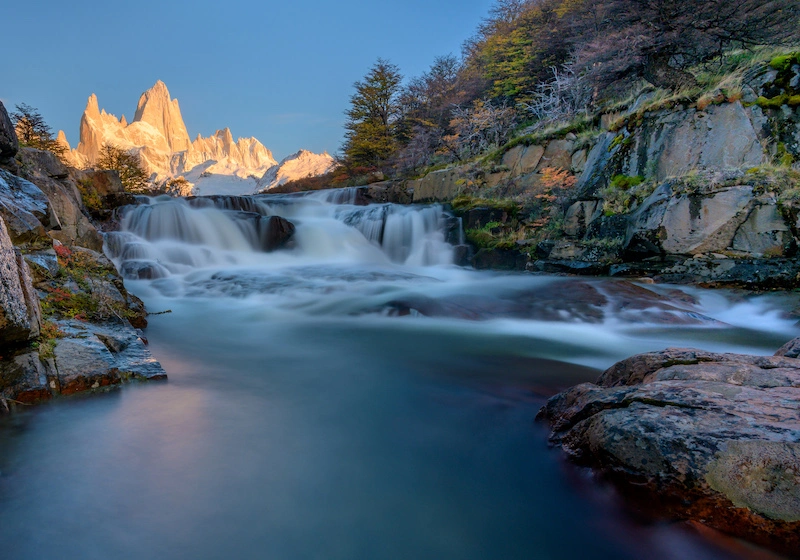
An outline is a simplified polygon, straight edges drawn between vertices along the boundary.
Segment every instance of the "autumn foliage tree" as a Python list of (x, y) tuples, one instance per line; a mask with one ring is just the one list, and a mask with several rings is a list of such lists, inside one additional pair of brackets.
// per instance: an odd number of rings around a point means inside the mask
[(151, 186), (148, 175), (142, 165), (139, 155), (131, 151), (127, 151), (117, 146), (110, 144), (104, 144), (99, 153), (96, 165), (99, 169), (112, 170), (117, 171), (120, 177), (122, 184), (126, 191), (133, 193), (143, 193), (148, 192)]

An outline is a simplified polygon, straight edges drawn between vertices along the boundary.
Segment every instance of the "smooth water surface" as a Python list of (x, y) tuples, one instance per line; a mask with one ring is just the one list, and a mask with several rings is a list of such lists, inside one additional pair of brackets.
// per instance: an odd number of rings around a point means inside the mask
[[(541, 558), (725, 558), (729, 556), (680, 527), (640, 525), (626, 515), (610, 493), (547, 447), (545, 428), (532, 421), (546, 397), (569, 385), (595, 379), (600, 370), (633, 353), (675, 345), (767, 353), (798, 333), (785, 311), (797, 304), (787, 296), (746, 297), (734, 294), (605, 281), (475, 272), (453, 266), (452, 219), (439, 207), (354, 206), (353, 201), (326, 195), (187, 202), (155, 200), (127, 215), (124, 232), (110, 236), (107, 250), (130, 278), (145, 269), (152, 278), (128, 281), (128, 288), (144, 298), (149, 310), (172, 312), (151, 317), (147, 333), (152, 351), (169, 374), (169, 382), (130, 386), (104, 395), (60, 400), (0, 422), (0, 556), (10, 558), (119, 559), (130, 558), (425, 558), (448, 559)], [(298, 227), (292, 245), (279, 252), (262, 252), (264, 221), (272, 215), (286, 216)]]

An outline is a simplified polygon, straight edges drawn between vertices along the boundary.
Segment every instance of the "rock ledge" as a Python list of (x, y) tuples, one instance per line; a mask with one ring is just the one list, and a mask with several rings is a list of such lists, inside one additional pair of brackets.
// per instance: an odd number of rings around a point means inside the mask
[(638, 505), (652, 512), (678, 519), (690, 519), (791, 555), (800, 554), (800, 358), (800, 339), (795, 339), (772, 356), (751, 356), (675, 348), (639, 355), (618, 363), (602, 374), (598, 382), (579, 385), (551, 398), (536, 418), (551, 423), (551, 444), (560, 446), (574, 462), (597, 469)]

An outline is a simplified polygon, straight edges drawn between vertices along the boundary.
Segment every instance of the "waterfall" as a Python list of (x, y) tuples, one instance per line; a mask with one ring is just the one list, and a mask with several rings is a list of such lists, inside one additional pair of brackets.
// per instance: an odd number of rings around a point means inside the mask
[[(241, 266), (271, 268), (329, 262), (416, 267), (451, 265), (455, 256), (452, 242), (460, 240), (461, 232), (453, 232), (461, 224), (439, 205), (405, 206), (390, 204), (357, 205), (356, 188), (293, 195), (217, 196), (176, 199), (164, 196), (140, 201), (138, 206), (127, 208), (121, 223), (121, 231), (107, 234), (106, 250), (127, 279), (154, 279), (187, 274), (200, 269)], [(293, 226), (294, 230), (290, 240), (277, 251), (270, 251), (274, 230)]]

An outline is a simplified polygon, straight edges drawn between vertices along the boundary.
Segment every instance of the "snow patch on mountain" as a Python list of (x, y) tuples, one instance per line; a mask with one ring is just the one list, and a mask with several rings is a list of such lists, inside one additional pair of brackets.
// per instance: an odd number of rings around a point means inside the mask
[(258, 192), (264, 192), (290, 181), (315, 176), (323, 175), (338, 167), (335, 159), (326, 152), (322, 154), (316, 154), (306, 150), (301, 150), (284, 159), (277, 165), (267, 171), (258, 183)]

